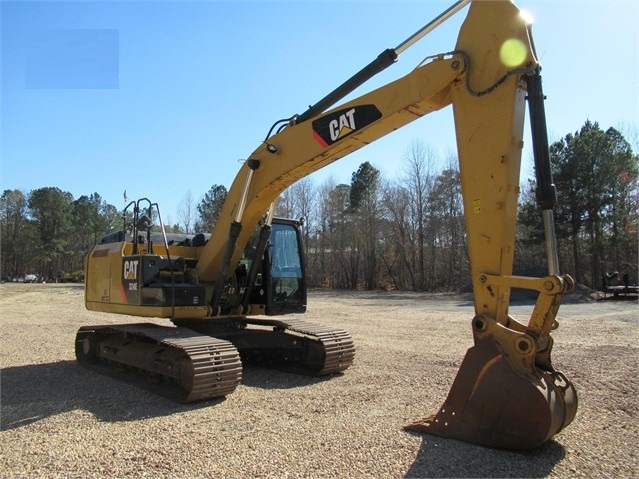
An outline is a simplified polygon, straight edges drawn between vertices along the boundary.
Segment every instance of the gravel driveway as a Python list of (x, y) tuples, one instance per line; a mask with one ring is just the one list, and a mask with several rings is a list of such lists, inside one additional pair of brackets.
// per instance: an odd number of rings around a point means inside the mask
[[(357, 347), (355, 362), (345, 373), (327, 378), (312, 378), (251, 367), (245, 368), (242, 384), (228, 398), (189, 405), (177, 404), (136, 386), (94, 373), (76, 364), (73, 345), (76, 330), (82, 325), (120, 323), (126, 318), (84, 310), (82, 285), (0, 284), (1, 445), (0, 468), (1, 478), (238, 478), (271, 477), (279, 478), (530, 477), (639, 478), (638, 452), (639, 310), (636, 301), (590, 301), (577, 297), (560, 308), (553, 355), (554, 365), (569, 377), (577, 388), (580, 403), (575, 422), (544, 445), (529, 452), (512, 452), (476, 446), (448, 439), (403, 432), (402, 425), (437, 411), (444, 400), (467, 348), (471, 346), (472, 305), (468, 296), (391, 293), (311, 292), (306, 320), (343, 328), (351, 333)], [(532, 308), (530, 304), (512, 305), (511, 315), (525, 320)]]

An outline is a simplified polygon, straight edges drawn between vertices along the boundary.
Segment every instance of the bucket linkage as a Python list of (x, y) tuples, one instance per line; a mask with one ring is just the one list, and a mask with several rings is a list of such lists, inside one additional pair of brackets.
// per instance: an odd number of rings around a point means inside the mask
[(491, 278), (496, 282), (508, 281), (538, 286), (541, 291), (530, 321), (527, 327), (508, 316), (503, 324), (486, 314), (478, 314), (471, 320), (475, 344), (467, 351), (445, 402), (436, 414), (405, 426), (406, 430), (462, 440), (474, 444), (507, 449), (531, 449), (542, 444), (572, 422), (576, 413), (578, 402), (575, 388), (563, 374), (552, 367), (550, 356), (553, 342), (549, 332), (557, 327), (555, 316), (563, 295), (573, 289), (574, 283), (569, 276), (553, 276), (540, 279), (517, 277), (499, 278), (495, 276)]

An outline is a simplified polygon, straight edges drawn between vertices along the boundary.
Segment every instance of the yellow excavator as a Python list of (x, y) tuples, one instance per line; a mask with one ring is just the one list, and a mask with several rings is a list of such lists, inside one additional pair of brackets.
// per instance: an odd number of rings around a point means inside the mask
[[(552, 331), (558, 326), (556, 316), (564, 295), (574, 289), (573, 279), (559, 273), (553, 219), (556, 194), (551, 175), (540, 68), (532, 40), (530, 23), (511, 1), (459, 1), (394, 49), (387, 49), (347, 81), (303, 113), (275, 123), (264, 140), (244, 162), (231, 187), (212, 233), (179, 235), (165, 233), (158, 205), (145, 198), (128, 204), (124, 230), (106, 235), (87, 256), (85, 298), (88, 310), (172, 320), (173, 326), (148, 323), (83, 326), (77, 333), (75, 350), (78, 361), (97, 368), (113, 368), (151, 377), (184, 402), (229, 395), (240, 383), (243, 361), (318, 376), (346, 370), (354, 361), (355, 347), (348, 332), (316, 325), (296, 318), (305, 311), (307, 298), (300, 226), (297, 221), (273, 217), (277, 197), (294, 182), (421, 117), (451, 104), (453, 108), (475, 309), (470, 325), (475, 341), (464, 358), (444, 405), (433, 415), (408, 425), (407, 429), (500, 448), (527, 449), (538, 446), (568, 425), (577, 413), (577, 394), (571, 382), (551, 365)], [(545, 225), (549, 275), (541, 278), (513, 276), (514, 243), (526, 102), (529, 110), (539, 206)], [(334, 106), (357, 87), (393, 63), (403, 51), (466, 6), (470, 5), (454, 49), (428, 58), (407, 75), (346, 103)], [(509, 316), (511, 288), (534, 290), (539, 295), (527, 325)], [(161, 231), (151, 231), (158, 219)]]

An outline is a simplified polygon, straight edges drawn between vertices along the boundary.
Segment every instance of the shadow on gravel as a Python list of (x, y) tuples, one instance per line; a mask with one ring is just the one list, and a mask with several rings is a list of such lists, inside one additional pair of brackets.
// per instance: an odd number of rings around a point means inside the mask
[(546, 477), (552, 471), (556, 464), (565, 457), (565, 448), (552, 439), (538, 448), (528, 451), (509, 451), (478, 446), (451, 439), (446, 439), (433, 436), (421, 436), (424, 438), (418, 455), (411, 467), (405, 474), (405, 478), (482, 478), (489, 477), (512, 478), (529, 478)]
[(152, 385), (126, 379), (120, 380), (92, 371), (80, 365), (75, 361), (62, 361), (60, 362), (2, 368), (0, 399), (1, 411), (0, 430), (15, 429), (63, 413), (75, 410), (84, 410), (93, 413), (98, 420), (110, 422), (129, 421), (152, 417), (158, 417), (205, 407), (211, 407), (222, 402), (224, 398), (188, 404), (177, 403), (169, 398), (159, 396)]
[(242, 384), (249, 387), (264, 389), (291, 389), (308, 386), (321, 383), (342, 376), (342, 373), (337, 373), (326, 376), (309, 376), (277, 370), (260, 367), (249, 364), (243, 363)]
[[(1, 374), (0, 407), (1, 405), (0, 430), (12, 430), (63, 413), (75, 410), (84, 410), (92, 413), (101, 421), (111, 422), (130, 421), (161, 416), (208, 407), (214, 407), (226, 400), (222, 398), (186, 404), (177, 402), (164, 392), (167, 386), (137, 379), (98, 373), (83, 366), (74, 361), (59, 362), (4, 368)], [(313, 377), (245, 365), (243, 371), (242, 385), (264, 389), (290, 389), (319, 383), (341, 375)]]

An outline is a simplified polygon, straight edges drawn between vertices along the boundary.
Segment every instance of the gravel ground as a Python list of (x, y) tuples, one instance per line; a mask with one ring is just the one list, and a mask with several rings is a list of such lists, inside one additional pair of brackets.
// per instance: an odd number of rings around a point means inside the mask
[[(473, 307), (468, 297), (391, 293), (311, 293), (306, 320), (344, 328), (353, 335), (357, 348), (355, 364), (343, 374), (325, 378), (313, 378), (256, 368), (245, 368), (242, 385), (225, 399), (189, 405), (177, 404), (132, 385), (93, 373), (75, 363), (73, 345), (76, 330), (82, 325), (124, 322), (123, 318), (84, 310), (81, 286), (0, 284), (1, 445), (0, 468), (1, 478), (138, 478), (247, 478), (260, 477), (293, 478), (506, 477), (543, 477), (624, 478), (639, 477), (638, 453), (639, 311), (636, 301), (589, 301), (576, 297), (559, 309), (560, 328), (555, 332), (554, 365), (568, 376), (578, 390), (580, 405), (575, 421), (546, 444), (529, 452), (512, 452), (476, 446), (453, 440), (404, 432), (401, 425), (437, 411), (446, 396), (465, 352), (472, 342), (470, 323)], [(531, 312), (531, 304), (512, 305), (510, 314), (523, 319)]]

